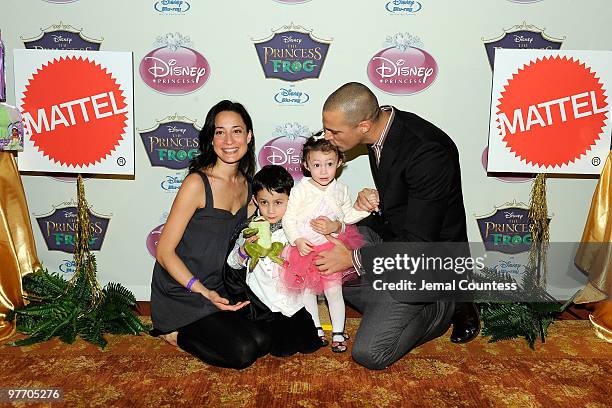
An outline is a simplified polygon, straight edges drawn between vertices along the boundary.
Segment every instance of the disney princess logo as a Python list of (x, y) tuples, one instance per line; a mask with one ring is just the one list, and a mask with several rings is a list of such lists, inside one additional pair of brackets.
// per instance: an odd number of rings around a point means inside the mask
[(437, 63), (431, 55), (422, 49), (423, 45), (419, 38), (408, 33), (400, 33), (387, 37), (386, 45), (391, 45), (372, 56), (367, 69), (369, 80), (378, 88), (388, 93), (396, 95), (410, 95), (425, 90), (435, 81), (438, 71)]
[(149, 63), (148, 72), (151, 73), (156, 80), (153, 82), (162, 83), (166, 83), (162, 80), (157, 80), (157, 78), (163, 78), (171, 76), (195, 77), (195, 84), (199, 83), (200, 79), (206, 75), (207, 71), (205, 67), (187, 66), (176, 66), (178, 60), (174, 59), (170, 59), (169, 61), (165, 61), (159, 58), (150, 56), (151, 57), (145, 57), (144, 60), (152, 61), (152, 65)]
[(422, 9), (422, 5), (419, 1), (407, 0), (395, 0), (385, 3), (385, 9), (389, 12), (395, 14), (414, 14), (418, 12)]
[(424, 84), (427, 82), (428, 78), (434, 75), (435, 71), (433, 67), (414, 66), (404, 66), (406, 62), (404, 59), (397, 59), (395, 62), (384, 57), (373, 57), (373, 60), (377, 60), (381, 61), (379, 65), (375, 70), (382, 79), (398, 77), (411, 77), (404, 80), (399, 79), (389, 80), (389, 83), (396, 83), (400, 82), (407, 83), (417, 83)]
[(275, 146), (270, 145), (262, 147), (262, 150), (266, 155), (267, 164), (284, 166), (300, 164), (301, 162), (301, 152), (294, 148), (288, 148), (285, 150)]
[(265, 144), (261, 149), (258, 155), (258, 160), (261, 167), (271, 164), (283, 166), (292, 176), (296, 180), (302, 179), (303, 175), (301, 165), (302, 146), (311, 133), (307, 127), (295, 122), (293, 123), (286, 123), (275, 128), (273, 134), (275, 138)]
[(199, 89), (205, 84), (210, 76), (210, 68), (208, 62), (204, 56), (190, 47), (191, 41), (188, 37), (178, 33), (169, 33), (164, 36), (158, 37), (154, 45), (159, 47), (147, 54), (140, 63), (139, 72), (141, 77), (147, 86), (161, 93), (169, 95), (184, 95)]

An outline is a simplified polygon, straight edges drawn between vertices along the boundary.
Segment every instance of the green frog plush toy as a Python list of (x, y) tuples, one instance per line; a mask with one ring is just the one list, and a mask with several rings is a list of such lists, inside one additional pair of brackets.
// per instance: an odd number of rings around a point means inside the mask
[(255, 235), (258, 235), (258, 239), (256, 242), (246, 243), (244, 247), (251, 260), (249, 267), (249, 271), (252, 271), (260, 259), (261, 258), (267, 257), (277, 264), (283, 265), (285, 260), (279, 256), (284, 248), (284, 244), (277, 242), (271, 242), (271, 235), (270, 223), (261, 216), (252, 220), (249, 224), (247, 228), (242, 231), (244, 238), (249, 238)]

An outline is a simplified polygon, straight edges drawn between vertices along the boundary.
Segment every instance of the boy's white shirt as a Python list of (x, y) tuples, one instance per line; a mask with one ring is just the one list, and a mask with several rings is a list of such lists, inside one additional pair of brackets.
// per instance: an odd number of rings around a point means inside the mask
[[(303, 294), (293, 294), (287, 293), (283, 290), (279, 274), (279, 268), (274, 268), (275, 263), (267, 257), (260, 259), (252, 272), (248, 272), (248, 264), (247, 262), (246, 282), (253, 293), (273, 312), (279, 312), (286, 316), (291, 316), (304, 307), (303, 298)], [(245, 240), (241, 235), (238, 239), (233, 249), (228, 256), (227, 262), (229, 266), (235, 269), (239, 269), (245, 266), (238, 252), (238, 248), (244, 244)], [(287, 238), (282, 228), (273, 232), (271, 236), (272, 242), (280, 242), (287, 245)]]
[(310, 220), (325, 215), (333, 221), (339, 220), (345, 224), (353, 224), (367, 217), (370, 212), (357, 210), (353, 207), (354, 203), (351, 198), (347, 186), (334, 179), (324, 191), (316, 187), (311, 181), (311, 177), (304, 177), (291, 191), (286, 211), (282, 221), (286, 236), (290, 244), (294, 245), (297, 238), (305, 238), (315, 245), (320, 245), (329, 241), (324, 236), (314, 231), (309, 225)]

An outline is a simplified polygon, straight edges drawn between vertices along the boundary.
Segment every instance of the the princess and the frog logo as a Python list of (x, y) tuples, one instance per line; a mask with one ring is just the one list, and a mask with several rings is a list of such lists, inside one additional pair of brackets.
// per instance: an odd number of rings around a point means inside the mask
[(523, 21), (523, 24), (514, 26), (509, 29), (504, 29), (500, 36), (487, 40), (482, 38), (490, 65), (492, 70), (494, 65), (495, 49), (499, 48), (510, 49), (545, 49), (556, 50), (560, 49), (565, 38), (554, 38), (544, 33), (544, 30)]
[(200, 130), (196, 125), (196, 121), (180, 115), (176, 114), (157, 121), (157, 123), (154, 127), (144, 130), (138, 130), (148, 157), (152, 166), (157, 167), (163, 167), (174, 170), (187, 168), (191, 160), (198, 154), (199, 142), (198, 137)]
[(272, 31), (272, 36), (259, 40), (254, 40), (256, 51), (266, 78), (275, 78), (287, 81), (297, 81), (309, 78), (319, 78), (330, 46), (330, 41), (319, 39), (312, 34), (312, 30), (307, 30), (303, 27), (291, 24)]
[[(48, 249), (51, 251), (62, 251), (68, 253), (73, 253), (76, 239), (77, 206), (73, 203), (64, 203), (62, 206), (54, 207), (53, 211), (45, 215), (35, 216), (40, 229)], [(90, 228), (90, 250), (95, 251), (100, 250), (109, 225), (110, 216), (98, 215), (89, 208)]]
[(515, 201), (496, 208), (492, 213), (482, 216), (476, 216), (477, 221), (483, 242), (487, 251), (495, 251), (507, 254), (516, 254), (529, 251), (532, 241), (532, 233), (533, 223), (529, 217), (529, 208), (524, 204)]
[(95, 39), (87, 37), (82, 33), (83, 29), (77, 29), (72, 26), (61, 23), (55, 24), (41, 30), (41, 33), (31, 38), (21, 38), (26, 49), (68, 50), (99, 51), (103, 39)]

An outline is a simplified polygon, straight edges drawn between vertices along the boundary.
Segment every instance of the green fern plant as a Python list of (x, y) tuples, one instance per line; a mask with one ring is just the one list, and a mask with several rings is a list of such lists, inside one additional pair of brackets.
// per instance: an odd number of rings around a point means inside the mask
[[(71, 344), (79, 337), (102, 348), (108, 343), (103, 337), (104, 333), (138, 335), (142, 332), (146, 332), (150, 327), (142, 323), (132, 310), (136, 305), (136, 299), (128, 289), (117, 283), (109, 283), (102, 290), (102, 302), (92, 302), (92, 291), (84, 273), (80, 273), (73, 286), (57, 273), (51, 273), (42, 269), (23, 277), (24, 298), (30, 303), (8, 313), (7, 320), (16, 319), (17, 330), (29, 337), (8, 344), (14, 346), (25, 346), (48, 340), (53, 337), (57, 337), (64, 342)], [(96, 268), (95, 259), (90, 255), (92, 262), (88, 264)]]
[[(539, 339), (544, 344), (550, 326), (558, 315), (570, 304), (571, 300), (562, 305), (537, 284), (535, 268), (530, 268), (525, 273), (517, 291), (511, 292), (501, 301), (493, 302), (489, 300), (475, 299), (479, 306), (482, 325), (482, 336), (490, 336), (489, 342), (493, 342), (524, 337), (531, 349), (535, 349), (535, 342)], [(517, 283), (509, 274), (496, 271), (490, 268), (484, 268), (480, 274), (474, 276), (474, 280), (481, 282), (490, 282), (494, 281), (508, 283)], [(528, 303), (526, 299), (533, 300)]]

